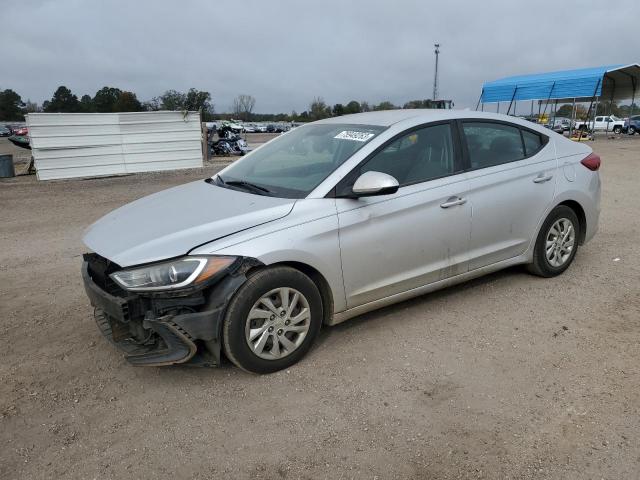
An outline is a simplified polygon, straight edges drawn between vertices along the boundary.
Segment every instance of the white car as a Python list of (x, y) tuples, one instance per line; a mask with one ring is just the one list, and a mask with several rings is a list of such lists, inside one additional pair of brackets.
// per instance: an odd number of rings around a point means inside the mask
[(304, 125), (271, 140), (210, 178), (155, 193), (109, 213), (89, 228), (83, 240), (90, 250), (83, 265), (84, 284), (102, 333), (125, 352), (129, 361), (137, 365), (161, 365), (186, 362), (218, 366), (224, 357), (249, 372), (266, 373), (286, 368), (301, 359), (311, 347), (322, 325), (331, 326), (363, 313), (520, 263), (538, 276), (551, 277), (563, 273), (572, 262), (580, 245), (590, 240), (598, 229), (600, 194), (599, 159), (588, 146), (571, 141), (537, 124), (498, 114), (449, 110), (392, 110), (341, 116)]
[(594, 121), (576, 121), (574, 129), (583, 129), (599, 131), (610, 131), (617, 134), (622, 133), (625, 121), (612, 115), (610, 116), (596, 116)]

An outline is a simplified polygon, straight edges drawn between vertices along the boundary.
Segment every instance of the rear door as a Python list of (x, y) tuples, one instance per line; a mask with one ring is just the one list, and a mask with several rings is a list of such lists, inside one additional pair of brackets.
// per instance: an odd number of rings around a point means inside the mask
[(472, 206), (472, 226), (469, 256), (469, 269), (471, 270), (512, 258), (524, 253), (536, 233), (537, 227), (554, 198), (557, 170), (557, 163), (554, 146), (545, 135), (507, 122), (479, 120), (460, 121), (467, 153), (468, 169), (467, 175), (468, 199)]
[(337, 196), (348, 191), (357, 177), (367, 171), (379, 171), (393, 176), (401, 185), (395, 194), (354, 199), (336, 198), (344, 285), (348, 308), (353, 307), (416, 288), (467, 271), (467, 252), (469, 245), (471, 222), (471, 207), (465, 196), (466, 184), (455, 124), (445, 122), (437, 125), (430, 124), (401, 135), (384, 146), (358, 167), (337, 188)]

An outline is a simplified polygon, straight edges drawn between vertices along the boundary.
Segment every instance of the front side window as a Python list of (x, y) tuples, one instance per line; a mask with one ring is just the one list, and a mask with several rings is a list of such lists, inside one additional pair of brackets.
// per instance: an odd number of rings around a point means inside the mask
[(386, 173), (396, 178), (401, 186), (422, 182), (453, 174), (455, 170), (453, 143), (450, 124), (442, 124), (430, 126), (413, 131), (398, 138), (372, 157), (369, 161), (361, 167), (360, 172), (375, 171)]
[(523, 144), (520, 134), (520, 130), (516, 127), (496, 123), (480, 122), (464, 122), (463, 125), (464, 136), (466, 140), (470, 161), (472, 169), (485, 168), (506, 163), (523, 159), (525, 155)]
[(312, 124), (299, 127), (284, 135), (272, 140), (259, 149), (231, 165), (218, 178), (218, 185), (238, 189), (244, 189), (253, 193), (289, 198), (304, 198), (333, 172), (339, 166), (361, 148), (383, 131), (386, 127), (366, 125), (334, 124)]

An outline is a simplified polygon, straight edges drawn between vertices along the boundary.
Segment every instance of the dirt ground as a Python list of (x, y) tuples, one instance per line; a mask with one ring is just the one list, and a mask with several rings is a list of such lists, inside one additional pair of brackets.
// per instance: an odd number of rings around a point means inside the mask
[(82, 231), (103, 214), (138, 197), (212, 174), (221, 164), (211, 164), (203, 169), (102, 179), (40, 182), (29, 176), (0, 181), (0, 479), (99, 478), (381, 479), (394, 478), (433, 479), (475, 478), (496, 479), (636, 479), (640, 477), (640, 200), (640, 139), (598, 140), (593, 146), (602, 157), (604, 185), (600, 233), (580, 250), (572, 267), (557, 279), (539, 279), (515, 268), (378, 311), (322, 331), (318, 344), (304, 360), (289, 370), (267, 376), (254, 376), (231, 367), (217, 369), (133, 368), (100, 336), (81, 283)]

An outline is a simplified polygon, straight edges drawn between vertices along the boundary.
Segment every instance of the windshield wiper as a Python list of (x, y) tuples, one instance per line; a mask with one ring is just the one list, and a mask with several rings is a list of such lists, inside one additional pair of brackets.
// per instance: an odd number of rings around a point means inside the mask
[(222, 184), (231, 186), (240, 187), (250, 191), (264, 193), (271, 193), (270, 189), (242, 180), (229, 180), (225, 181), (219, 174), (217, 177)]

